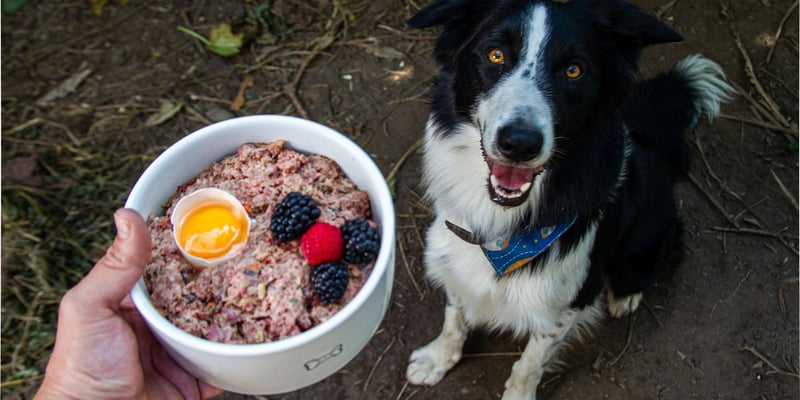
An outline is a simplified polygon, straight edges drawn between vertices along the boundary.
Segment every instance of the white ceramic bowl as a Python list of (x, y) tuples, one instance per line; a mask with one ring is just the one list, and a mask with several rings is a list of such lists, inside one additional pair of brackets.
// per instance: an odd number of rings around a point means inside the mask
[(393, 202), (385, 179), (370, 157), (350, 139), (327, 127), (310, 121), (287, 116), (259, 115), (231, 119), (205, 127), (181, 139), (166, 150), (145, 170), (132, 189), (124, 207), (136, 209), (142, 216), (163, 214), (162, 206), (174, 193), (177, 187), (198, 174), (212, 163), (235, 152), (241, 144), (284, 139), (289, 148), (306, 153), (315, 153), (334, 159), (358, 186), (369, 193), (374, 220), (380, 225), (381, 247), (371, 275), (356, 296), (329, 320), (298, 335), (270, 343), (242, 345), (217, 343), (188, 334), (170, 323), (151, 304), (144, 280), (140, 279), (131, 292), (133, 302), (155, 335), (174, 359), (191, 374), (224, 390), (247, 394), (277, 394), (305, 387), (324, 379), (346, 365), (364, 347), (380, 325), (389, 303), (394, 272), (395, 219)]

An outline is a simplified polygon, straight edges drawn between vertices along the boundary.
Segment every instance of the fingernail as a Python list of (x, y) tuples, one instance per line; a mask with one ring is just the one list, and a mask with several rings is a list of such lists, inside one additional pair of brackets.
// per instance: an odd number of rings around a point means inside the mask
[(114, 218), (117, 231), (117, 237), (123, 240), (127, 239), (130, 235), (130, 225), (128, 221), (117, 213), (115, 213)]

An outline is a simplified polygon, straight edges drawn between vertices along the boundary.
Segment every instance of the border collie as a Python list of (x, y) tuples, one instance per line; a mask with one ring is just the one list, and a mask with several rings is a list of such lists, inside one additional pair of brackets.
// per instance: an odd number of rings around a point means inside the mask
[(692, 129), (703, 113), (711, 120), (733, 93), (719, 65), (697, 54), (686, 58), (667, 72), (647, 80), (638, 79), (638, 59), (644, 46), (683, 40), (680, 35), (654, 17), (621, 0), (437, 0), (407, 21), (414, 29), (442, 25), (433, 53), (441, 68), (432, 89), (432, 110), (427, 124), (423, 151), (424, 185), (437, 216), (427, 232), (425, 258), (427, 277), (446, 291), (447, 302), (442, 333), (430, 343), (412, 352), (406, 378), (413, 384), (435, 385), (460, 359), (469, 328), (480, 326), (510, 331), (529, 340), (506, 382), (503, 399), (533, 399), (546, 366), (556, 361), (557, 350), (569, 339), (600, 320), (606, 313), (619, 318), (637, 309), (643, 292), (656, 278), (676, 265), (682, 256), (682, 225), (677, 212), (672, 185), (689, 171), (690, 151), (683, 133)]

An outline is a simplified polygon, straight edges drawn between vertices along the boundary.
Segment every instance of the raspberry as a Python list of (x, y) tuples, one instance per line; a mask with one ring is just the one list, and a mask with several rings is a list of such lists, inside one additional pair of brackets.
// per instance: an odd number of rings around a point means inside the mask
[(327, 262), (319, 265), (313, 270), (311, 280), (315, 293), (319, 296), (323, 303), (328, 304), (338, 301), (343, 295), (347, 287), (349, 280), (349, 275), (347, 265), (340, 262)]
[(363, 219), (347, 221), (341, 228), (342, 235), (345, 245), (345, 249), (343, 259), (348, 262), (358, 264), (372, 262), (376, 257), (380, 248), (380, 237), (378, 231), (369, 224), (369, 222)]
[(311, 266), (314, 266), (326, 262), (333, 262), (341, 260), (344, 249), (342, 236), (339, 228), (333, 225), (323, 222), (316, 222), (302, 235), (300, 243), (300, 250)]
[(294, 239), (302, 235), (316, 220), (320, 214), (319, 208), (314, 200), (310, 196), (297, 192), (291, 192), (277, 205), (271, 219), (270, 228), (272, 235), (280, 241), (286, 241)]

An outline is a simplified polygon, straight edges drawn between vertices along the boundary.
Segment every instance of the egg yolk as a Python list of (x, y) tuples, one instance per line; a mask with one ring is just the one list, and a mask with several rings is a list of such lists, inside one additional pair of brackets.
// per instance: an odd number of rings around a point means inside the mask
[(212, 258), (224, 255), (235, 245), (244, 241), (246, 232), (246, 216), (226, 204), (220, 203), (200, 204), (188, 213), (181, 222), (178, 237), (179, 242), (186, 252), (197, 257)]

